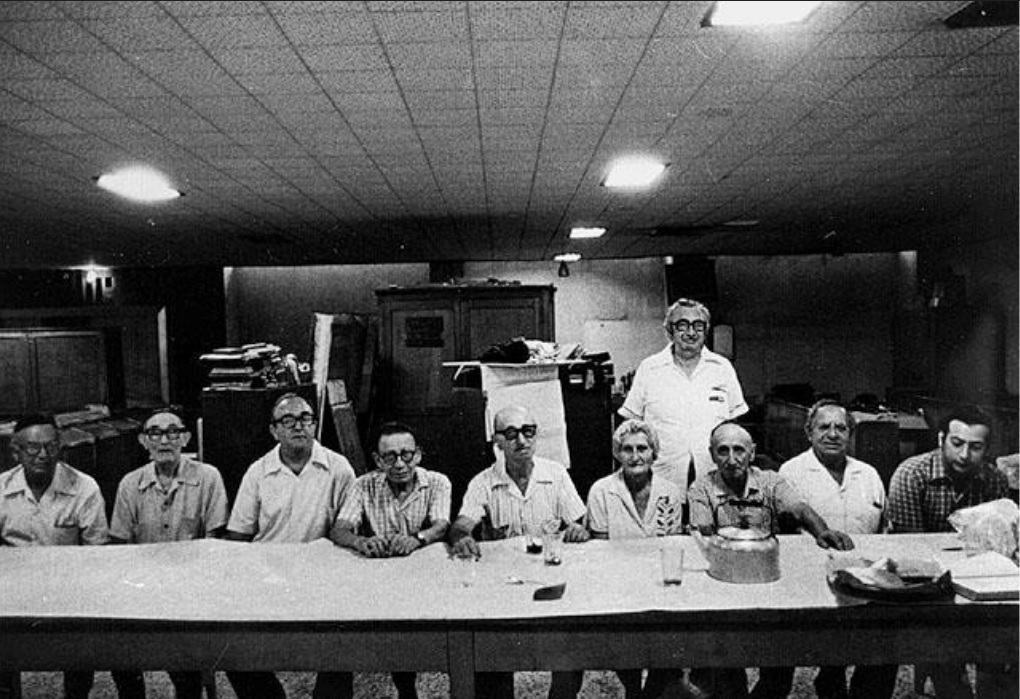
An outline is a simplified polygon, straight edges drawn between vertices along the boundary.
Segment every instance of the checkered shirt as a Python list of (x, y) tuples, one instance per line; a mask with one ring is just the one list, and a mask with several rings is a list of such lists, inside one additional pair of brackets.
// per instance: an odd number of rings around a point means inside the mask
[(893, 532), (950, 532), (954, 530), (948, 521), (948, 516), (954, 511), (1008, 496), (1008, 480), (990, 464), (982, 464), (978, 472), (963, 485), (963, 490), (958, 492), (946, 470), (941, 448), (906, 459), (895, 471), (890, 482), (888, 516)]
[(415, 472), (411, 491), (404, 501), (400, 502), (387, 482), (384, 471), (378, 470), (362, 475), (356, 480), (337, 517), (336, 526), (345, 526), (361, 533), (388, 538), (398, 534), (410, 536), (433, 525), (436, 521), (443, 520), (449, 521), (451, 506), (451, 483), (445, 475), (418, 467)]

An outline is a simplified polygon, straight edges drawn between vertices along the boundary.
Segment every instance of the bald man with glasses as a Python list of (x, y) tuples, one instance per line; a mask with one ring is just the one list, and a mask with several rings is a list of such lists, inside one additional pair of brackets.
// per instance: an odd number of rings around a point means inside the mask
[[(355, 482), (338, 515), (331, 532), (331, 538), (336, 544), (353, 550), (368, 558), (382, 558), (407, 555), (445, 538), (449, 524), (451, 504), (451, 482), (444, 474), (422, 468), (422, 451), (411, 428), (401, 422), (389, 422), (380, 426), (372, 457), (378, 469), (362, 475)], [(417, 699), (415, 672), (394, 672), (392, 676), (399, 699)]]

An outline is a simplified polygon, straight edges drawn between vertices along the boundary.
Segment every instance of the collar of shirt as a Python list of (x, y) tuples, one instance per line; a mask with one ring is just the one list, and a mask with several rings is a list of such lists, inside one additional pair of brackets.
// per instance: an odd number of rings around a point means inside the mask
[[(551, 471), (545, 460), (540, 457), (533, 457), (533, 465), (532, 472), (530, 476), (530, 482), (543, 483), (552, 483), (553, 479)], [(512, 482), (512, 480), (505, 468), (505, 462), (501, 463), (497, 462), (490, 467), (494, 486), (509, 487)]]
[[(430, 487), (431, 484), (422, 467), (415, 467), (411, 481), (411, 487), (409, 491), (409, 495), (417, 493)], [(381, 486), (388, 488), (390, 493), (396, 497), (397, 493), (387, 479), (385, 473), (381, 469), (374, 472), (379, 480)]]
[(721, 500), (727, 500), (735, 498), (747, 499), (754, 495), (758, 495), (761, 490), (759, 483), (759, 477), (760, 469), (750, 465), (748, 472), (744, 493), (740, 494), (735, 492), (727, 485), (722, 476), (721, 472), (718, 468), (709, 474), (713, 487), (715, 496)]
[[(175, 475), (172, 479), (176, 482), (194, 486), (199, 485), (197, 470), (194, 464), (188, 457), (182, 456)], [(140, 492), (158, 483), (158, 479), (154, 462), (149, 462), (145, 466), (142, 474), (139, 480), (138, 487)]]
[[(312, 451), (308, 462), (305, 466), (314, 465), (324, 470), (329, 470), (328, 458), (324, 447), (317, 441), (313, 441)], [(285, 468), (290, 469), (283, 463), (280, 453), (281, 447), (279, 444), (269, 453), (271, 454), (266, 471), (266, 475), (270, 475), (278, 472)]]
[[(673, 343), (669, 343), (663, 350), (649, 357), (651, 365), (658, 367), (674, 367)], [(723, 356), (704, 347), (701, 349), (700, 358), (698, 364), (699, 369), (704, 364), (722, 364)]]
[[(846, 457), (846, 464), (844, 470), (844, 484), (848, 478), (856, 478), (861, 473), (862, 469), (859, 461), (848, 455)], [(821, 462), (818, 458), (813, 449), (807, 449), (808, 456), (807, 465), (810, 470), (824, 472), (828, 473), (828, 469)]]
[[(72, 495), (77, 494), (79, 486), (78, 480), (71, 468), (62, 462), (56, 462), (53, 479), (48, 490), (57, 493)], [(30, 491), (24, 472), (24, 467), (19, 465), (5, 485), (3, 492), (4, 496)]]

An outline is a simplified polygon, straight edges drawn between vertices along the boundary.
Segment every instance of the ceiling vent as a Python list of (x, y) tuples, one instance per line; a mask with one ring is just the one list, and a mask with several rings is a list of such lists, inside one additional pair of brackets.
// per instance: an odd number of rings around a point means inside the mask
[(945, 19), (944, 23), (951, 29), (1018, 25), (1018, 10), (1020, 3), (1013, 1), (976, 1), (968, 4), (958, 11)]

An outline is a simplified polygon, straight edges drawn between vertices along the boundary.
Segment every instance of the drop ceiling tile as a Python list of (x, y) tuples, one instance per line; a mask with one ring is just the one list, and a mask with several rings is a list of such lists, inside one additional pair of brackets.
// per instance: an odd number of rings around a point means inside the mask
[(523, 39), (518, 41), (495, 40), (473, 41), (475, 63), (478, 68), (488, 68), (504, 66), (515, 68), (535, 67), (550, 70), (555, 66), (559, 50), (559, 42), (552, 40)]
[(215, 61), (224, 69), (234, 76), (273, 73), (292, 73), (305, 72), (305, 66), (293, 49), (289, 47), (257, 47), (221, 49), (215, 49), (210, 52)]
[(197, 2), (190, 0), (161, 0), (160, 5), (173, 15), (181, 18), (216, 16), (260, 16), (265, 14), (264, 4), (256, 0), (212, 0)]
[(322, 89), (307, 72), (295, 72), (293, 73), (251, 74), (237, 76), (238, 82), (247, 90), (255, 96), (260, 94), (291, 95), (322, 94)]
[(376, 42), (378, 37), (373, 24), (373, 19), (368, 13), (360, 11), (354, 3), (336, 3), (338, 12), (332, 9), (328, 12), (312, 14), (281, 14), (278, 19), (285, 34), (292, 44), (302, 46), (367, 44)]
[(439, 69), (444, 68), (470, 68), (472, 64), (470, 48), (464, 43), (444, 42), (446, 43), (422, 43), (388, 44), (385, 49), (393, 66), (398, 69), (407, 67)]
[(25, 22), (0, 22), (0, 38), (30, 55), (41, 56), (56, 52), (73, 52), (80, 53), (101, 52), (106, 50), (102, 42), (73, 20), (49, 20)]
[(442, 12), (400, 12), (376, 13), (372, 15), (376, 30), (383, 41), (389, 45), (409, 43), (437, 43), (462, 41), (468, 38), (467, 18), (463, 13), (444, 11)]
[(171, 17), (145, 15), (141, 16), (114, 18), (109, 17), (98, 20), (83, 20), (81, 24), (83, 28), (101, 39), (114, 50), (120, 53), (127, 53), (143, 50), (183, 48), (194, 43), (189, 36)]
[(473, 4), (470, 15), (471, 35), (476, 41), (506, 41), (544, 39), (558, 39), (561, 35), (565, 18), (564, 6), (559, 3), (533, 3), (515, 8), (509, 8), (501, 3), (483, 3)]
[[(53, 20), (61, 19), (65, 17), (58, 8), (45, 3), (29, 0), (21, 0), (0, 3), (0, 21), (4, 22), (20, 20)], [(68, 6), (77, 3), (63, 3)]]
[(419, 69), (408, 66), (397, 70), (396, 77), (401, 89), (405, 91), (473, 90), (474, 84), (472, 71), (468, 68), (449, 68), (439, 69), (431, 68)]
[(259, 47), (282, 47), (288, 45), (287, 39), (269, 15), (263, 14), (185, 16), (180, 18), (181, 23), (197, 42), (211, 50), (230, 48)]
[(665, 4), (635, 4), (631, 5), (610, 6), (572, 5), (567, 14), (564, 36), (568, 39), (590, 38), (599, 39), (609, 39), (633, 37), (644, 41), (656, 27), (662, 16)]
[(347, 46), (303, 46), (296, 49), (310, 69), (315, 73), (333, 71), (369, 71), (390, 72), (389, 63), (385, 54), (379, 45), (367, 45)]

